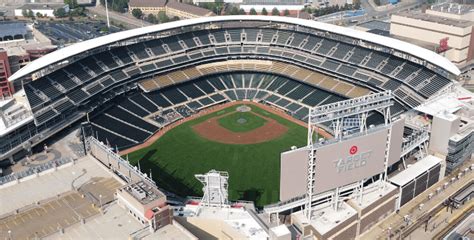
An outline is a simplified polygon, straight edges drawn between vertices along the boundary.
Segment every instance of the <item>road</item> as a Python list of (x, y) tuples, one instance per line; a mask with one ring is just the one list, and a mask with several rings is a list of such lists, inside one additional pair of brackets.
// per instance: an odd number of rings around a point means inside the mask
[[(128, 29), (141, 27), (148, 26), (152, 25), (152, 24), (142, 20), (137, 19), (131, 15), (127, 13), (121, 13), (113, 11), (109, 9), (109, 17), (112, 25), (112, 20), (116, 25), (119, 23), (123, 24)], [(106, 18), (106, 14), (105, 7), (98, 5), (100, 6), (90, 7), (87, 8), (91, 14), (99, 15), (105, 19)]]

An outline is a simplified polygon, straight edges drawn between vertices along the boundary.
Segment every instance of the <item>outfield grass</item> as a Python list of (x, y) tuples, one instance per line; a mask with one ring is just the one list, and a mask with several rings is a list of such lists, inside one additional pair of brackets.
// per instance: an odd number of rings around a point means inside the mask
[(241, 199), (255, 201), (257, 206), (261, 206), (278, 201), (279, 195), (280, 153), (288, 150), (293, 146), (303, 146), (306, 142), (306, 129), (303, 127), (255, 106), (251, 106), (252, 111), (271, 118), (288, 127), (287, 133), (276, 139), (264, 143), (240, 145), (236, 144), (224, 144), (215, 142), (202, 138), (192, 130), (192, 126), (213, 117), (235, 111), (236, 105), (228, 108), (184, 123), (172, 129), (150, 146), (129, 154), (130, 163), (135, 164), (140, 160), (141, 171), (149, 173), (150, 167), (153, 171), (153, 177), (160, 187), (183, 196), (202, 196), (202, 185), (194, 178), (194, 174), (205, 173), (211, 169), (229, 172), (229, 196), (231, 200)]
[[(236, 132), (247, 132), (263, 126), (267, 121), (264, 119), (250, 112), (236, 112), (220, 118), (218, 120), (219, 125), (231, 131)], [(246, 122), (244, 123), (240, 123), (239, 120), (243, 118)]]

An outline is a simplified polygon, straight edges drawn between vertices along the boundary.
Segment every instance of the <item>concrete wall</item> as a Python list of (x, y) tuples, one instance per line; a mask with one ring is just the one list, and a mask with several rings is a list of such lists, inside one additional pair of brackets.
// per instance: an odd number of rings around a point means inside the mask
[(440, 153), (447, 156), (448, 151), (447, 146), (448, 148), (449, 137), (453, 136), (457, 131), (459, 129), (460, 119), (459, 117), (451, 114), (446, 115), (446, 117), (442, 117), (434, 116), (432, 125), (431, 130), (431, 134), (430, 138), (429, 149), (432, 151)]
[(384, 203), (375, 203), (364, 209), (363, 210), (364, 212), (368, 212), (366, 215), (362, 216), (360, 220), (359, 233), (361, 234), (368, 230), (380, 220), (384, 218), (395, 210), (395, 204), (397, 200), (396, 196), (392, 195), (391, 195), (387, 201), (386, 197)]
[(390, 147), (388, 160), (388, 164), (391, 165), (399, 161), (400, 159), (401, 149), (403, 138), (403, 132), (405, 119), (400, 119), (393, 123), (393, 125), (391, 131), (391, 136), (390, 140), (391, 144)]
[(329, 239), (340, 240), (346, 240), (355, 239), (356, 236), (357, 224), (356, 222), (353, 222), (350, 226), (340, 232), (329, 238)]

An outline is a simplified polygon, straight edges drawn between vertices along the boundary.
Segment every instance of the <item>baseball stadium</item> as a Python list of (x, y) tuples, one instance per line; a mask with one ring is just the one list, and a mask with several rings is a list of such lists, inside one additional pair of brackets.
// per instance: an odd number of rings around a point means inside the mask
[[(259, 207), (280, 201), (281, 153), (307, 145), (308, 121), (311, 108), (359, 98), (373, 93), (390, 92), (393, 96), (393, 103), (390, 107), (390, 117), (396, 117), (441, 94), (452, 86), (460, 71), (449, 61), (436, 53), (399, 40), (314, 21), (272, 16), (219, 16), (178, 21), (115, 33), (62, 48), (29, 64), (12, 75), (9, 80), (17, 91), (15, 99), (17, 110), (4, 113), (6, 126), (0, 133), (0, 160), (13, 160), (22, 158), (28, 150), (56, 136), (67, 127), (81, 125), (94, 136), (144, 172), (150, 172), (160, 188), (180, 196), (200, 196), (202, 186), (193, 175), (215, 169), (229, 172), (229, 200), (253, 200)], [(368, 112), (366, 125), (375, 126), (384, 122), (384, 114), (376, 110)], [(330, 139), (335, 135), (331, 124), (320, 124), (321, 138)]]

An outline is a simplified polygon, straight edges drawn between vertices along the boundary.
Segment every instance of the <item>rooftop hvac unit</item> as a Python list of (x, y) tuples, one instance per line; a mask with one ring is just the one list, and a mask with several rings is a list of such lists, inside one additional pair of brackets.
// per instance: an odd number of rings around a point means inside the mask
[(132, 194), (137, 198), (140, 200), (144, 200), (142, 199), (146, 198), (146, 192), (138, 186), (134, 186), (133, 188), (132, 186)]

